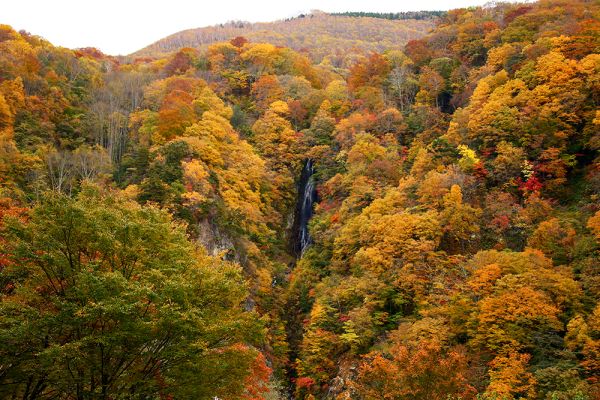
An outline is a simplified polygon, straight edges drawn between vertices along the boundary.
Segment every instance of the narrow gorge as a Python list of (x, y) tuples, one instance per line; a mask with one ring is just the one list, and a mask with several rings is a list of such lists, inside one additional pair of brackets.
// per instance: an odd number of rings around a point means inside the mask
[(315, 172), (313, 159), (306, 159), (298, 184), (298, 195), (296, 208), (294, 216), (294, 223), (292, 229), (292, 235), (290, 245), (293, 254), (299, 259), (311, 242), (311, 239), (308, 227), (311, 216), (312, 218), (314, 205), (317, 200), (317, 194), (314, 174)]

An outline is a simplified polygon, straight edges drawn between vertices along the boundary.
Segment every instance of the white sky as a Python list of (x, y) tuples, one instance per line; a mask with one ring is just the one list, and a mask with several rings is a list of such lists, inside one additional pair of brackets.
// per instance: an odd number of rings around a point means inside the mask
[(264, 22), (290, 17), (315, 9), (326, 11), (373, 11), (388, 12), (430, 10), (443, 10), (485, 4), (487, 0), (217, 0), (33, 0), (2, 1), (0, 9), (0, 24), (7, 24), (18, 30), (22, 29), (45, 38), (54, 44), (70, 48), (85, 47), (96, 47), (109, 55), (128, 54), (170, 34), (186, 29), (207, 26), (234, 20)]

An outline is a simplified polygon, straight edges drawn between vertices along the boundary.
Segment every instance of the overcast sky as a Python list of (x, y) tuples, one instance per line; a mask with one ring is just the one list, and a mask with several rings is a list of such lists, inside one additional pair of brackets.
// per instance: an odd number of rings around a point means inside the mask
[(56, 45), (72, 48), (92, 46), (112, 55), (128, 54), (170, 34), (186, 29), (207, 26), (234, 20), (257, 22), (270, 21), (290, 17), (315, 9), (326, 11), (373, 11), (388, 12), (430, 10), (442, 10), (484, 4), (490, 0), (245, 0), (41, 0), (14, 0), (1, 2), (0, 22), (44, 37)]

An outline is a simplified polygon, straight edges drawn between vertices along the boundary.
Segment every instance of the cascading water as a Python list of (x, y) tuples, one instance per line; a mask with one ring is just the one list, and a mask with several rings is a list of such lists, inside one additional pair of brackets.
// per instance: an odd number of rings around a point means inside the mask
[(307, 159), (301, 174), (299, 183), (298, 200), (296, 210), (294, 225), (294, 235), (292, 244), (296, 255), (301, 256), (310, 244), (311, 240), (308, 229), (308, 223), (313, 214), (313, 206), (317, 198), (316, 187), (314, 177), (314, 168), (312, 159)]
[(310, 159), (306, 161), (305, 169), (305, 173), (309, 176), (304, 190), (300, 214), (300, 232), (299, 236), (300, 246), (300, 253), (302, 254), (311, 242), (311, 240), (308, 229), (308, 223), (313, 213), (313, 204), (315, 200), (316, 191), (315, 191), (313, 163)]

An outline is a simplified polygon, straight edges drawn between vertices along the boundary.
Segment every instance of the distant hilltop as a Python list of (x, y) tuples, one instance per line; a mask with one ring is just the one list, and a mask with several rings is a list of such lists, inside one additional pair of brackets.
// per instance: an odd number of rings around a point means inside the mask
[(444, 15), (444, 11), (432, 11), (385, 13), (358, 12), (328, 13), (315, 10), (308, 14), (302, 14), (296, 17), (278, 21), (253, 23), (241, 21), (234, 21), (212, 26), (181, 31), (166, 37), (130, 55), (132, 57), (159, 57), (185, 47), (202, 49), (213, 43), (229, 40), (237, 36), (243, 36), (252, 42), (266, 42), (307, 52), (314, 62), (320, 62), (327, 56), (340, 57), (349, 52), (367, 52), (400, 49), (410, 40), (420, 38), (432, 29), (437, 18)]

